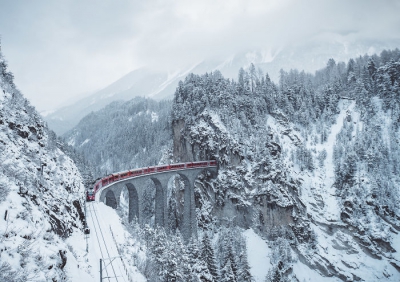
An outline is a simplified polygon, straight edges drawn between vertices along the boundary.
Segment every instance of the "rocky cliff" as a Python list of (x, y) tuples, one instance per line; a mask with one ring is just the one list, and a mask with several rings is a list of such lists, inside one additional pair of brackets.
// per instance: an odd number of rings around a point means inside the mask
[(82, 228), (84, 223), (83, 204), (84, 189), (80, 174), (73, 161), (58, 148), (55, 134), (50, 131), (36, 111), (15, 87), (12, 74), (7, 71), (5, 62), (0, 53), (0, 166), (0, 281), (67, 281), (70, 271), (76, 270), (79, 262), (66, 241), (74, 232), (83, 238)]

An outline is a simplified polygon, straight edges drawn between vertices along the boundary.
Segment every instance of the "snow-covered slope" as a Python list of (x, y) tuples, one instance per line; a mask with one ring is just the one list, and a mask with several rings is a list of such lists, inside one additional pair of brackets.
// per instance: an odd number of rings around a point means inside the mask
[(88, 214), (87, 218), (89, 227), (91, 231), (88, 240), (88, 245), (89, 251), (88, 260), (92, 267), (91, 272), (93, 276), (91, 281), (99, 281), (100, 275), (100, 257), (103, 261), (103, 272), (102, 277), (110, 277), (108, 281), (146, 281), (142, 274), (140, 274), (132, 261), (133, 257), (133, 252), (137, 250), (132, 246), (134, 242), (130, 235), (125, 229), (121, 222), (122, 222), (116, 211), (102, 203), (93, 202), (87, 204), (87, 208)]
[[(293, 270), (300, 281), (341, 281), (346, 280), (377, 281), (381, 280), (390, 281), (397, 281), (400, 277), (398, 256), (400, 249), (398, 243), (400, 235), (391, 224), (386, 224), (380, 220), (379, 215), (373, 213), (369, 214), (371, 222), (375, 222), (375, 235), (377, 239), (390, 237), (391, 244), (395, 249), (382, 252), (378, 255), (372, 250), (368, 250), (367, 240), (360, 244), (358, 231), (344, 223), (341, 218), (342, 206), (342, 201), (335, 187), (335, 180), (334, 149), (338, 135), (349, 118), (357, 126), (362, 126), (359, 113), (355, 108), (355, 100), (342, 99), (339, 103), (340, 113), (335, 117), (336, 121), (328, 130), (329, 134), (326, 141), (321, 143), (316, 143), (310, 135), (306, 147), (315, 154), (313, 158), (317, 159), (321, 152), (325, 152), (325, 157), (322, 165), (318, 165), (312, 172), (300, 169), (298, 165), (294, 165), (294, 171), (302, 181), (300, 199), (306, 205), (308, 214), (312, 222), (311, 226), (317, 237), (317, 252), (313, 254), (305, 249), (299, 249), (300, 257), (307, 258), (297, 260), (293, 266)], [(283, 132), (289, 128), (287, 124), (283, 125), (270, 116), (269, 123), (276, 133)], [(296, 146), (288, 136), (282, 140), (283, 147), (290, 152), (296, 150)], [(301, 136), (300, 132), (293, 131), (292, 133)], [(289, 153), (286, 162), (291, 162)], [(334, 276), (330, 279), (324, 278), (324, 276)], [(368, 229), (367, 225), (363, 225), (366, 231)], [(382, 116), (386, 115), (382, 112)]]
[(381, 280), (398, 281), (400, 277), (398, 236), (400, 228), (399, 189), (399, 112), (400, 50), (383, 52), (381, 56), (361, 57), (346, 64), (337, 64), (332, 60), (314, 76), (296, 71), (282, 73), (279, 87), (254, 71), (242, 72), (237, 83), (227, 80), (218, 72), (201, 76), (190, 74), (176, 89), (172, 113), (173, 139), (173, 155), (176, 161), (187, 161), (207, 159), (217, 159), (220, 164), (216, 181), (203, 174), (195, 192), (199, 225), (206, 229), (226, 223), (252, 229), (268, 242), (270, 255), (265, 261), (268, 266), (267, 281), (280, 281), (284, 279), (318, 281), (376, 281)]
[(74, 272), (85, 277), (85, 271), (79, 268), (79, 259), (70, 251), (70, 247), (66, 240), (71, 236), (77, 236), (83, 239), (82, 229), (84, 222), (84, 217), (82, 205), (84, 192), (81, 176), (73, 161), (58, 148), (55, 136), (46, 126), (40, 116), (15, 87), (13, 83), (11, 74), (7, 72), (5, 63), (0, 53), (0, 164), (0, 281), (67, 281)]
[[(15, 87), (0, 54), (0, 66), (3, 70), (0, 74), (0, 212), (0, 282), (49, 281), (99, 281), (99, 263), (101, 258), (104, 262), (103, 277), (118, 276), (106, 281), (146, 281), (133, 265), (129, 265), (132, 259), (130, 255), (124, 255), (123, 260), (119, 257), (123, 250), (132, 255), (129, 237), (115, 211), (101, 204), (89, 204), (87, 208), (87, 222), (91, 232), (87, 237), (83, 232), (86, 220), (84, 212), (85, 188), (82, 183), (82, 178), (74, 162), (58, 148), (66, 147), (57, 142), (56, 136), (46, 126), (40, 116)], [(111, 273), (111, 268), (115, 268), (116, 276)], [(110, 266), (110, 257), (114, 262)]]

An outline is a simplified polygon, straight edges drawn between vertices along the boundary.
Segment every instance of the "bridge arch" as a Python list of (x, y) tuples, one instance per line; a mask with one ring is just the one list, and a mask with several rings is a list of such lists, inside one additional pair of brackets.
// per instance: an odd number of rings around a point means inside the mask
[(117, 202), (117, 200), (113, 191), (112, 190), (108, 190), (105, 196), (105, 204), (108, 206), (113, 207), (111, 208), (116, 209), (118, 205)]

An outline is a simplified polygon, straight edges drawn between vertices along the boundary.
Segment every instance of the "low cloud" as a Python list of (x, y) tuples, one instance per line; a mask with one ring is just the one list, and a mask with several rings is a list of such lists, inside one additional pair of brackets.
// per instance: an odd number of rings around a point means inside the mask
[(172, 1), (113, 1), (109, 0), (97, 1), (10, 1), (0, 0), (0, 33), (2, 37), (2, 50), (9, 62), (10, 68), (15, 74), (17, 84), (28, 98), (40, 109), (53, 108), (60, 102), (78, 93), (99, 89), (114, 81), (126, 73), (141, 66), (147, 66), (162, 70), (172, 70), (193, 64), (207, 58), (227, 58), (241, 51), (256, 49), (275, 50), (288, 45), (329, 36), (332, 40), (353, 41), (368, 39), (381, 40), (400, 39), (400, 5), (398, 1), (384, 1), (358, 0), (354, 1), (334, 0), (329, 1), (309, 0), (305, 1), (285, 0), (276, 1), (254, 0), (241, 0), (223, 1), (219, 0), (187, 1), (182, 0)]

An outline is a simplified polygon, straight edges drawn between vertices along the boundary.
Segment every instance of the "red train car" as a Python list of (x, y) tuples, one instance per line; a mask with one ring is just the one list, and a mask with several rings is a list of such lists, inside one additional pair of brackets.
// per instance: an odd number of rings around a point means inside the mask
[(175, 170), (182, 169), (186, 168), (185, 163), (178, 163), (176, 164), (171, 164), (169, 165), (170, 169), (171, 170)]
[(143, 170), (141, 169), (137, 169), (135, 170), (131, 170), (130, 172), (132, 176), (138, 176), (143, 174)]

